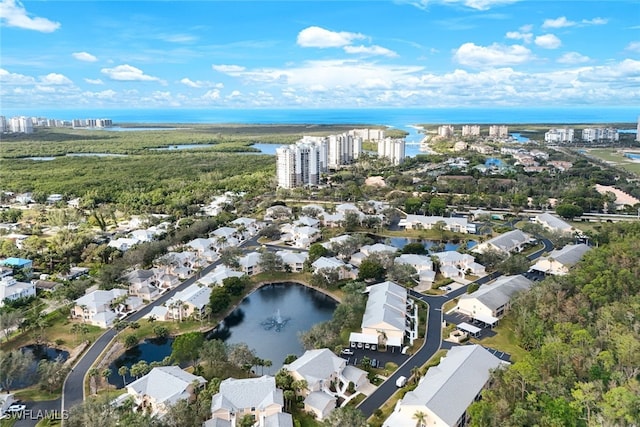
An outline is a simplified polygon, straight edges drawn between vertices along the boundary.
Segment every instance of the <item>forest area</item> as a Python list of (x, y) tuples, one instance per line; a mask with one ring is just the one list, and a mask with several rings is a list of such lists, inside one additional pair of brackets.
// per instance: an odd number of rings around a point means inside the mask
[(507, 368), (494, 372), (489, 388), (483, 392), (482, 400), (469, 407), (473, 427), (530, 425), (549, 426), (636, 426), (640, 418), (640, 280), (640, 222), (611, 224), (601, 230), (599, 238), (601, 245), (587, 253), (579, 265), (568, 275), (546, 279), (515, 300), (510, 315), (518, 345), (529, 351), (527, 356)]

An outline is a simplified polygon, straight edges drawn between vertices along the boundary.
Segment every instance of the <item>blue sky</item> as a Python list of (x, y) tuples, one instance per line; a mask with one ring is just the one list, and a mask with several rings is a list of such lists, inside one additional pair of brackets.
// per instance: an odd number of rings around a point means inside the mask
[(36, 1), (0, 0), (0, 97), (2, 108), (215, 108), (300, 107), (311, 108), (360, 107), (589, 106), (640, 106), (640, 2), (636, 0), (579, 1), (476, 0), (314, 1)]

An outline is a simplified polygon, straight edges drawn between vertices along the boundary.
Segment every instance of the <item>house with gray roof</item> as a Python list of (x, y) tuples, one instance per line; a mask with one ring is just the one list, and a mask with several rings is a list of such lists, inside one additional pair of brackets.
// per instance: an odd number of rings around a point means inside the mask
[(339, 281), (347, 278), (355, 278), (356, 275), (350, 267), (349, 265), (338, 259), (334, 257), (321, 257), (312, 263), (312, 266), (314, 273), (318, 273), (325, 269), (336, 269), (338, 273)]
[(156, 285), (158, 283), (156, 279), (156, 272), (152, 270), (137, 269), (125, 275), (123, 278), (129, 285), (129, 294), (143, 299), (149, 301), (157, 297), (160, 293), (160, 291)]
[(132, 397), (134, 402), (134, 410), (136, 409), (149, 412), (153, 416), (162, 417), (172, 405), (181, 400), (193, 400), (195, 397), (195, 387), (199, 387), (203, 385), (207, 382), (203, 377), (190, 374), (177, 366), (164, 366), (153, 368), (148, 374), (126, 386), (128, 395)]
[(206, 286), (222, 286), (225, 279), (232, 277), (240, 277), (244, 276), (244, 273), (233, 270), (226, 266), (222, 265), (218, 265), (215, 269), (196, 281)]
[(505, 233), (479, 244), (471, 250), (472, 252), (483, 253), (489, 250), (494, 250), (507, 255), (513, 253), (521, 252), (527, 244), (532, 243), (535, 239), (520, 230), (516, 229)]
[(571, 225), (558, 217), (551, 214), (552, 213), (545, 212), (534, 217), (533, 221), (541, 225), (546, 229), (550, 231), (558, 232), (563, 233), (572, 233), (574, 229)]
[(112, 306), (115, 300), (127, 296), (127, 290), (114, 288), (110, 290), (96, 290), (75, 300), (73, 309), (71, 311), (72, 318), (81, 319), (83, 322), (104, 328), (110, 327), (118, 316)]
[(433, 229), (436, 224), (442, 223), (444, 230), (461, 233), (475, 233), (475, 225), (468, 222), (467, 218), (455, 217), (429, 216), (409, 214), (404, 218), (400, 219), (398, 226), (407, 229), (422, 229), (426, 230)]
[[(354, 382), (356, 389), (367, 383), (366, 373), (358, 368), (351, 366), (347, 369), (346, 360), (336, 356), (331, 350), (326, 349), (308, 350), (302, 356), (291, 363), (283, 366), (283, 369), (288, 370), (295, 380), (306, 380), (307, 388), (300, 393), (304, 396), (305, 410), (314, 413), (317, 419), (322, 420), (336, 407), (337, 397), (344, 396), (350, 381)], [(335, 392), (330, 389), (332, 381), (335, 385)]]
[(300, 272), (304, 269), (304, 264), (308, 257), (308, 252), (296, 252), (288, 250), (277, 251), (276, 253), (282, 260), (284, 266), (288, 266), (291, 272)]
[(212, 288), (195, 283), (185, 289), (178, 292), (167, 301), (164, 305), (169, 309), (171, 318), (181, 320), (194, 314), (198, 318), (205, 313), (204, 312), (205, 308), (209, 302)]
[(553, 250), (547, 255), (539, 259), (531, 268), (531, 270), (539, 271), (545, 274), (554, 275), (566, 275), (572, 267), (578, 263), (591, 248), (585, 244), (575, 244), (571, 245), (567, 245), (561, 249)]
[(460, 296), (456, 309), (460, 312), (468, 315), (475, 319), (480, 320), (486, 323), (494, 324), (496, 319), (502, 317), (504, 313), (508, 310), (511, 300), (516, 293), (529, 290), (534, 282), (521, 275), (513, 275), (511, 276), (502, 276), (492, 282), (480, 286), (477, 290), (470, 294), (464, 294)]
[(479, 345), (467, 345), (454, 347), (443, 357), (438, 365), (430, 368), (415, 389), (406, 393), (402, 399), (398, 401), (393, 413), (383, 422), (383, 427), (404, 427), (417, 425), (415, 415), (419, 411), (425, 416), (421, 426), (449, 427), (466, 426), (468, 421), (467, 409), (478, 397), (489, 380), (492, 371), (501, 367), (505, 363)]
[(215, 427), (226, 426), (233, 427), (240, 426), (240, 421), (247, 415), (255, 419), (255, 427), (293, 427), (293, 421), (290, 414), (283, 413), (284, 401), (282, 390), (276, 388), (275, 378), (271, 376), (263, 376), (259, 378), (238, 379), (228, 378), (220, 383), (219, 392), (213, 396), (211, 406), (212, 418), (204, 423), (204, 427)]

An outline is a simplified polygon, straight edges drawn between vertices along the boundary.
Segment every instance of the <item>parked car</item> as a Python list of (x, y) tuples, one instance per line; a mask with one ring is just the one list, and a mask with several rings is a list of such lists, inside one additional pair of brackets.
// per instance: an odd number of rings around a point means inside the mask
[(371, 344), (371, 350), (377, 350), (377, 345), (375, 344)]
[(376, 368), (378, 367), (378, 363), (377, 359), (373, 358), (375, 359), (372, 359), (371, 363), (371, 367)]
[(346, 348), (341, 351), (341, 354), (346, 355), (354, 355), (354, 354), (353, 350), (349, 349), (350, 348)]
[(396, 381), (396, 386), (400, 388), (405, 386), (407, 382), (407, 378), (404, 376), (400, 376)]

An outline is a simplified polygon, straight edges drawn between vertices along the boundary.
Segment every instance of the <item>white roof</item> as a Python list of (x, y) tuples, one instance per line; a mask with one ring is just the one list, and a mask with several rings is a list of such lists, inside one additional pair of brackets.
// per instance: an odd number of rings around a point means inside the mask
[(254, 251), (249, 253), (238, 259), (238, 262), (241, 267), (253, 267), (258, 265), (260, 261), (261, 257), (260, 253)]
[(308, 350), (299, 358), (290, 364), (282, 366), (285, 369), (296, 372), (300, 375), (307, 381), (309, 388), (313, 388), (314, 385), (329, 378), (335, 373), (340, 373), (346, 364), (345, 360), (337, 356), (329, 349), (325, 349)]
[[(422, 406), (439, 418), (447, 425), (455, 425), (459, 419), (484, 387), (490, 376), (490, 371), (499, 367), (502, 363), (499, 359), (479, 345), (466, 345), (452, 348), (445, 357), (441, 359), (440, 364), (429, 369), (416, 389), (407, 393), (399, 404), (400, 412), (396, 412), (385, 422), (384, 426), (403, 427), (415, 424), (413, 408)], [(403, 413), (401, 407), (406, 405), (412, 407), (412, 411), (407, 411)]]
[(313, 391), (305, 398), (304, 403), (309, 406), (317, 409), (323, 412), (325, 408), (329, 405), (333, 408), (335, 405), (336, 398), (322, 391)]
[(237, 225), (243, 225), (246, 227), (256, 222), (256, 219), (244, 217), (240, 217), (231, 222), (232, 224)]
[(368, 287), (369, 294), (362, 322), (362, 328), (374, 328), (395, 329), (404, 332), (405, 327), (407, 292), (405, 288), (393, 282), (388, 281)]
[(552, 259), (557, 262), (565, 266), (570, 267), (576, 264), (581, 260), (585, 253), (591, 249), (588, 245), (584, 244), (577, 244), (573, 245), (567, 245), (561, 249), (550, 252), (545, 258), (548, 259)]
[(465, 322), (462, 322), (458, 324), (457, 323), (456, 327), (473, 335), (477, 334), (477, 333), (481, 332), (481, 328), (472, 325)]
[(303, 263), (307, 260), (308, 256), (307, 252), (302, 253), (300, 252), (295, 252), (287, 250), (283, 250), (285, 251), (280, 251), (276, 252), (276, 256), (280, 256), (284, 264), (296, 264)]
[(319, 257), (312, 265), (316, 271), (322, 268), (343, 268), (346, 264), (334, 257)]
[(206, 286), (199, 286), (198, 284), (194, 283), (182, 291), (178, 292), (165, 303), (166, 307), (178, 301), (191, 304), (199, 309), (201, 309), (208, 304), (212, 289)]
[(165, 319), (167, 315), (168, 311), (168, 308), (163, 306), (154, 306), (150, 312), (143, 317), (145, 318), (149, 318), (153, 317), (155, 319)]
[(312, 227), (317, 225), (318, 223), (319, 225), (319, 220), (311, 217), (305, 216), (301, 216), (296, 222), (295, 220), (295, 225), (308, 226)]
[(264, 420), (264, 427), (293, 427), (293, 422), (292, 415), (287, 413), (282, 412), (278, 412), (267, 416)]
[(498, 318), (482, 313), (476, 313), (471, 316), (475, 319), (480, 321), (486, 324), (493, 325), (499, 320)]
[(386, 244), (376, 243), (377, 244), (363, 246), (360, 250), (363, 253), (369, 255), (373, 253), (389, 252), (394, 253), (398, 251), (398, 248)]
[(372, 344), (378, 344), (378, 337), (377, 335), (367, 334), (356, 332), (351, 332), (349, 337), (349, 341), (359, 343), (357, 342)]
[(154, 398), (157, 403), (172, 404), (179, 400), (188, 398), (187, 388), (195, 381), (201, 384), (207, 383), (203, 377), (193, 375), (183, 370), (177, 366), (154, 367), (147, 375), (127, 385), (127, 389), (141, 397), (147, 395)]
[(433, 216), (429, 216), (408, 214), (406, 218), (402, 218), (399, 223), (399, 227), (406, 227), (407, 224), (414, 224), (418, 223), (426, 225), (432, 226), (438, 222), (442, 221), (450, 227), (451, 225), (455, 224), (462, 228), (466, 227), (468, 222), (466, 218), (451, 217)]
[(475, 247), (480, 249), (484, 246), (488, 245), (492, 245), (498, 248), (503, 251), (508, 252), (512, 251), (514, 249), (519, 245), (526, 243), (530, 240), (529, 236), (520, 230), (513, 230), (493, 238)]
[(213, 231), (213, 234), (218, 237), (230, 237), (235, 233), (237, 232), (237, 229), (230, 227), (222, 227)]
[(527, 290), (533, 285), (533, 282), (521, 275), (503, 276), (490, 283), (481, 285), (477, 290), (470, 294), (464, 294), (460, 296), (460, 300), (469, 299), (476, 299), (481, 303), (490, 309), (494, 310), (508, 303), (513, 295), (517, 292)]
[(78, 306), (86, 306), (90, 309), (94, 309), (110, 304), (112, 300), (113, 300), (121, 296), (127, 295), (127, 290), (114, 288), (110, 290), (97, 290), (92, 292), (77, 299), (74, 303)]
[(394, 263), (399, 264), (408, 264), (414, 266), (423, 266), (431, 268), (433, 264), (430, 256), (425, 255), (411, 254), (403, 254), (398, 257), (394, 259)]
[(212, 412), (222, 408), (235, 412), (248, 408), (254, 407), (258, 410), (263, 410), (272, 404), (284, 406), (283, 394), (282, 390), (276, 388), (275, 378), (271, 376), (265, 376), (258, 378), (238, 379), (230, 378), (226, 379), (220, 383), (219, 393), (213, 396), (211, 407)]
[(207, 286), (216, 285), (222, 285), (224, 280), (225, 279), (231, 277), (241, 277), (245, 274), (231, 269), (223, 265), (218, 265), (215, 269), (197, 281)]

